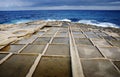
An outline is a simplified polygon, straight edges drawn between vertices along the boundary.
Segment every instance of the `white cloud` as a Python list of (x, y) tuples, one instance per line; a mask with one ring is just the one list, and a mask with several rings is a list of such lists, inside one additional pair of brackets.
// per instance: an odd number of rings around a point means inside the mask
[(22, 11), (22, 9), (25, 10), (120, 10), (120, 6), (52, 6), (50, 7), (33, 7), (23, 8), (25, 9), (21, 8)]
[(0, 2), (0, 8), (6, 8), (17, 7), (21, 7), (28, 6), (32, 5), (32, 3), (23, 1), (21, 0), (3, 0), (1, 1)]
[(116, 1), (114, 2), (109, 2), (109, 4), (120, 4), (120, 1)]
[[(84, 6), (48, 6), (50, 7), (44, 6), (45, 7), (40, 6), (36, 7), (32, 5), (35, 5), (35, 2), (31, 2), (29, 1), (28, 3), (28, 0), (27, 1), (23, 0), (6, 0), (2, 1), (0, 0), (0, 10), (120, 10), (120, 5), (116, 6), (106, 6), (108, 5), (104, 6), (96, 6), (98, 5), (94, 6), (88, 6), (90, 5), (86, 6), (88, 5)], [(118, 2), (111, 2), (111, 4), (119, 4), (120, 2), (120, 1), (116, 1)]]

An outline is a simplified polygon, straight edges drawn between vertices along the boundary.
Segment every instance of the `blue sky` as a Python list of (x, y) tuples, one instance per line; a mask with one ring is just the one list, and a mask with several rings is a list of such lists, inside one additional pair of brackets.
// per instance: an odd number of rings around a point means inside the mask
[(65, 9), (72, 10), (70, 9), (75, 10), (120, 10), (120, 0), (0, 0), (0, 10), (67, 10)]

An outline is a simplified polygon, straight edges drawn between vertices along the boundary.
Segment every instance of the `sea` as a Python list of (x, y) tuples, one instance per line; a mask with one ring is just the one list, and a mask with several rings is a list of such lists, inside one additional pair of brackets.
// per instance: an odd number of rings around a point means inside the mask
[(64, 21), (81, 23), (93, 25), (105, 27), (111, 27), (120, 28), (120, 10), (31, 10), (27, 11), (29, 10), (26, 10), (22, 11), (0, 11), (0, 24), (16, 24), (28, 22), (38, 20), (52, 21), (56, 21), (56, 20), (60, 21)]

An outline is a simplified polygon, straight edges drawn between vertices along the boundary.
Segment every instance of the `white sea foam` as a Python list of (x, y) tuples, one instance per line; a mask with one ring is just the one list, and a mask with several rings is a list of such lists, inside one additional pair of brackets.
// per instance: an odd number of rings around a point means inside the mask
[[(99, 26), (104, 27), (111, 27), (120, 28), (119, 26), (113, 23), (107, 22), (101, 22), (94, 20), (79, 20), (78, 23), (81, 23), (86, 24)], [(17, 24), (29, 22), (32, 20), (27, 20), (23, 19), (21, 20), (15, 20), (11, 22)], [(68, 19), (48, 19), (45, 21), (63, 21), (72, 22), (72, 20)]]
[[(104, 27), (110, 27), (119, 28), (119, 26), (113, 23), (107, 22), (99, 22), (95, 20), (79, 20), (78, 23), (81, 23), (86, 24), (99, 26)], [(59, 20), (53, 19), (49, 19), (45, 21), (64, 21), (73, 22), (69, 19), (63, 19)]]
[(48, 19), (45, 21), (65, 21), (70, 22), (72, 21), (68, 19), (64, 19), (56, 20), (58, 19), (54, 20), (56, 19)]
[(67, 19), (63, 19), (59, 21), (66, 21), (71, 22), (71, 20)]
[(58, 20), (52, 19), (48, 19), (45, 21), (56, 21)]
[(119, 26), (113, 23), (107, 22), (99, 22), (95, 20), (79, 20), (81, 21), (77, 21), (80, 23), (93, 25), (104, 27), (112, 27), (119, 28)]
[(14, 20), (11, 22), (17, 24), (29, 22), (32, 20), (22, 19), (20, 20)]

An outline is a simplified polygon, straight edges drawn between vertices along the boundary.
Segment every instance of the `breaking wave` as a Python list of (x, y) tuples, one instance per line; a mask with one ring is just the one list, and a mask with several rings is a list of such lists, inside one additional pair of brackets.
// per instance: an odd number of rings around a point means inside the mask
[[(110, 27), (119, 28), (119, 26), (113, 23), (107, 22), (101, 22), (94, 20), (80, 20), (76, 21), (76, 22), (85, 24), (94, 25), (102, 27)], [(53, 19), (48, 19), (45, 21), (63, 21), (74, 22), (73, 20), (69, 19), (63, 19), (59, 20)]]
[(53, 19), (48, 19), (45, 21), (62, 21), (73, 22), (71, 20), (67, 19), (59, 19), (61, 20), (57, 19), (59, 20)]
[[(90, 25), (94, 25), (102, 27), (109, 27), (120, 28), (119, 26), (113, 23), (107, 22), (101, 22), (94, 20), (82, 20), (74, 21), (71, 19), (48, 19), (44, 21), (63, 21), (72, 22), (76, 22)], [(21, 19), (23, 20), (15, 20), (10, 23), (12, 23), (17, 24), (29, 22), (34, 20)]]
[(85, 24), (100, 26), (103, 27), (112, 27), (119, 28), (119, 26), (113, 23), (107, 22), (99, 22), (95, 20), (80, 20), (77, 22)]
[(12, 23), (17, 24), (24, 23), (32, 21), (33, 20), (22, 19), (20, 20), (14, 20), (9, 23)]

